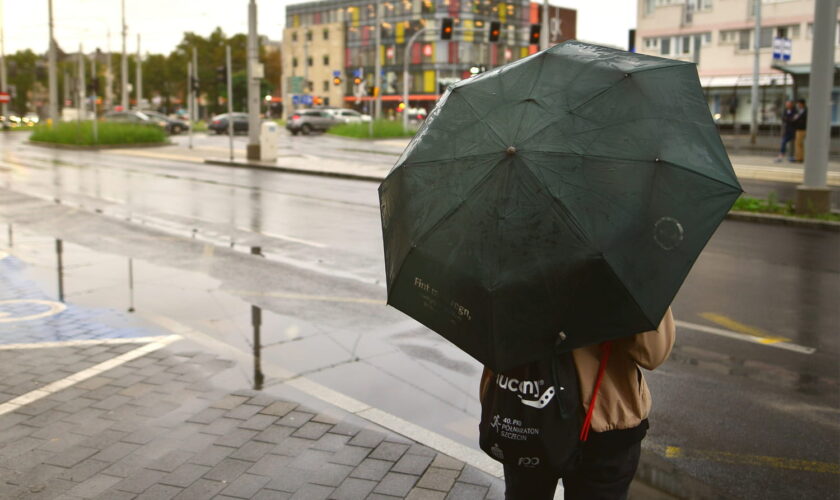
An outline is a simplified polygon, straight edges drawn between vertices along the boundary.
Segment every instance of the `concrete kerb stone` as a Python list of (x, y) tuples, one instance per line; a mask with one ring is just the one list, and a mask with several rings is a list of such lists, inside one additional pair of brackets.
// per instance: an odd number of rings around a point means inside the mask
[(210, 165), (222, 166), (269, 171), (293, 174), (311, 175), (325, 177), (372, 182), (380, 183), (385, 177), (372, 176), (341, 172), (316, 170), (304, 170), (296, 168), (280, 166), (272, 163), (252, 161), (245, 162), (241, 162), (218, 159), (205, 159), (204, 163)]

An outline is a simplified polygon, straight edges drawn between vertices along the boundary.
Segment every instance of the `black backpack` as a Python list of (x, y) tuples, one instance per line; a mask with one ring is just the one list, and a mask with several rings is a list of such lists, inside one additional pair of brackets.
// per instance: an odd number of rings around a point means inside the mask
[(606, 341), (602, 346), (599, 371), (589, 408), (585, 416), (580, 396), (578, 377), (571, 352), (565, 352), (500, 373), (494, 373), (489, 385), (482, 399), (482, 410), (480, 426), (480, 447), (491, 457), (508, 466), (547, 470), (561, 474), (574, 468), (579, 457), (581, 445), (588, 437), (589, 425), (611, 345)]

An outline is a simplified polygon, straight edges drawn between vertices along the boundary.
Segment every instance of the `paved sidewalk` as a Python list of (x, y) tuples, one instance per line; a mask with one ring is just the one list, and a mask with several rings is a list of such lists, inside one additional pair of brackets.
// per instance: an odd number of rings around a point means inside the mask
[(0, 397), (0, 499), (239, 499), (487, 499), (503, 498), (503, 480), (303, 393), (298, 400), (277, 394), (300, 394), (291, 389), (248, 390), (242, 367), (160, 327), (123, 312), (54, 302), (29, 280), (14, 257), (0, 254)]

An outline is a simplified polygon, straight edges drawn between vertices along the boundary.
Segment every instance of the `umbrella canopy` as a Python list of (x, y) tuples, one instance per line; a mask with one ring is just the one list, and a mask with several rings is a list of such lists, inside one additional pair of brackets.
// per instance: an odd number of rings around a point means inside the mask
[(693, 64), (571, 41), (450, 86), (379, 188), (389, 304), (431, 328), (489, 367), (502, 370), (540, 358), (558, 345), (567, 350), (656, 328), (705, 244), (742, 191), (714, 125)]

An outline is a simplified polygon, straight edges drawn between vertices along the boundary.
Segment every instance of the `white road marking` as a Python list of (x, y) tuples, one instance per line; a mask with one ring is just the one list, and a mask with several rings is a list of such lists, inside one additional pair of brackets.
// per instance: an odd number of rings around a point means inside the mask
[(33, 299), (16, 299), (12, 300), (4, 300), (0, 301), (0, 306), (16, 304), (34, 304), (47, 306), (48, 310), (37, 313), (21, 316), (13, 316), (7, 312), (0, 316), (0, 323), (6, 323), (27, 321), (39, 319), (57, 314), (65, 310), (67, 306), (61, 302)]
[(264, 235), (272, 238), (279, 239), (302, 244), (319, 248), (327, 248), (328, 246), (322, 243), (312, 241), (284, 235), (263, 231), (255, 231), (251, 229), (244, 227), (237, 227), (236, 229), (247, 232), (250, 232)]
[(21, 407), (49, 396), (55, 393), (114, 368), (162, 348), (180, 338), (176, 335), (171, 335), (145, 345), (62, 379), (12, 399), (0, 405), (0, 416), (15, 411)]
[(765, 338), (748, 335), (728, 330), (687, 322), (680, 320), (676, 320), (675, 323), (677, 327), (716, 335), (769, 347), (774, 347), (804, 354), (813, 354), (816, 350), (815, 348), (784, 342), (767, 343)]
[[(313, 381), (305, 377), (297, 377), (283, 382), (307, 394), (388, 429), (473, 466), (495, 477), (503, 477), (502, 465), (482, 452), (412, 423)], [(247, 353), (170, 318), (159, 316), (152, 316), (147, 318), (179, 336), (187, 337), (202, 343), (213, 345), (215, 349), (221, 349), (226, 355), (239, 358), (248, 362), (253, 362), (252, 353)], [(263, 367), (265, 373), (282, 378), (294, 377), (294, 373), (279, 367), (269, 365)]]
[(4, 350), (37, 349), (63, 347), (73, 347), (89, 345), (108, 345), (121, 344), (144, 343), (158, 342), (166, 339), (168, 336), (155, 336), (153, 337), (117, 338), (99, 339), (90, 339), (62, 341), (10, 344), (0, 345), (0, 351)]

